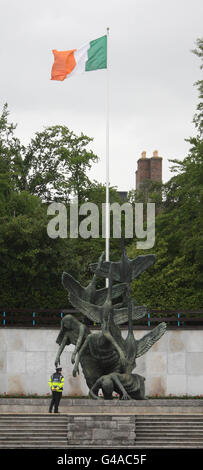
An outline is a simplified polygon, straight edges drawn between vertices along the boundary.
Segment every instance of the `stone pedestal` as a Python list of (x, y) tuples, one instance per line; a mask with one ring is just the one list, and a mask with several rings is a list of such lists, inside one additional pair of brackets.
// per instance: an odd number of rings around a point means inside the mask
[(90, 416), (84, 415), (69, 416), (68, 423), (68, 430), (67, 437), (69, 446), (75, 446), (79, 447), (86, 446), (99, 446), (104, 445), (107, 447), (113, 447), (113, 448), (125, 446), (130, 447), (134, 445), (136, 436), (135, 430), (136, 424), (135, 416), (107, 415), (95, 415)]

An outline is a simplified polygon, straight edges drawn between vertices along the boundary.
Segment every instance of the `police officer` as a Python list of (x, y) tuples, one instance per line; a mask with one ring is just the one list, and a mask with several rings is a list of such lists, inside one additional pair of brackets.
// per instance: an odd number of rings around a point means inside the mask
[(52, 392), (52, 398), (49, 409), (49, 413), (53, 412), (52, 411), (53, 405), (54, 407), (54, 413), (58, 413), (58, 409), (60, 401), (62, 394), (64, 382), (64, 378), (61, 372), (62, 372), (62, 367), (58, 367), (57, 366), (56, 371), (50, 378), (49, 382), (49, 386)]

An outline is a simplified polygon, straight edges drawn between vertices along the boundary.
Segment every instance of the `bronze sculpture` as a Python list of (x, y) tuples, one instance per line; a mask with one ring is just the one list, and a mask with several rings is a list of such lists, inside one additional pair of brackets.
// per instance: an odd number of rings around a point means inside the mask
[[(91, 333), (90, 329), (71, 315), (67, 315), (63, 318), (60, 332), (56, 341), (60, 345), (54, 365), (60, 364), (60, 356), (65, 346), (69, 344), (74, 344), (75, 348), (70, 360), (74, 364), (73, 376), (78, 375), (80, 364), (90, 391), (90, 397), (98, 399), (98, 392), (101, 387), (105, 399), (113, 399), (113, 392), (117, 392), (121, 399), (145, 399), (144, 377), (132, 372), (136, 366), (136, 358), (146, 353), (151, 347), (164, 333), (166, 329), (166, 323), (162, 322), (139, 340), (135, 339), (133, 331), (133, 320), (144, 317), (147, 310), (145, 306), (137, 306), (132, 300), (130, 294), (130, 285), (133, 279), (137, 277), (146, 269), (154, 264), (156, 256), (152, 255), (139, 256), (132, 260), (128, 258), (124, 248), (120, 262), (105, 262), (102, 254), (97, 264), (90, 265), (94, 275), (92, 280), (85, 289), (71, 276), (67, 273), (62, 274), (62, 283), (69, 293), (69, 299), (72, 305), (92, 321), (100, 325), (100, 331), (96, 333)], [(100, 276), (110, 279), (108, 288), (96, 290), (96, 279)], [(123, 339), (119, 325), (128, 322), (128, 334), (126, 339)], [(118, 304), (112, 304), (114, 300), (122, 296), (122, 301)], [(115, 280), (117, 284), (112, 285)]]

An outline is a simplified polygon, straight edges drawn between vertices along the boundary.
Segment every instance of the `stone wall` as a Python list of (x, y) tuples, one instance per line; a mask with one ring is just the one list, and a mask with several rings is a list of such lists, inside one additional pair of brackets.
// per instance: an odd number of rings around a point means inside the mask
[[(157, 394), (164, 396), (171, 394), (179, 396), (184, 394), (195, 395), (203, 394), (203, 330), (167, 330), (164, 336), (143, 356), (137, 359), (136, 372), (146, 377), (146, 394), (151, 396)], [(59, 329), (13, 328), (4, 327), (0, 328), (0, 394), (6, 393), (11, 394), (31, 394), (46, 395), (49, 391), (48, 383), (49, 377), (54, 371), (54, 362), (58, 346), (55, 342)], [(76, 378), (72, 378), (72, 365), (70, 359), (74, 346), (67, 346), (64, 351), (61, 358), (61, 362), (65, 379), (64, 395), (88, 395), (88, 390), (82, 373)], [(139, 330), (134, 333), (137, 340), (148, 332)], [(124, 330), (123, 335), (128, 334)]]
[(67, 437), (69, 446), (79, 446), (79, 447), (92, 445), (100, 447), (102, 442), (106, 447), (124, 446), (129, 447), (135, 445), (135, 416), (126, 416), (104, 415), (80, 416), (69, 416), (67, 428)]

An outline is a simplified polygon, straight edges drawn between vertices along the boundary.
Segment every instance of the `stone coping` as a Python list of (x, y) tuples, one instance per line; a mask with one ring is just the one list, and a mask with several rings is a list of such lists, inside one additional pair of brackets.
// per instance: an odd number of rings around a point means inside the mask
[[(113, 415), (115, 416), (142, 415), (203, 415), (203, 400), (199, 399), (166, 399), (132, 400), (123, 401), (121, 400), (110, 400), (72, 399), (62, 397), (59, 408), (59, 412), (63, 415), (79, 415), (83, 416), (98, 415)], [(0, 414), (47, 414), (49, 407), (51, 397), (47, 398), (2, 398), (0, 401)]]
[[(107, 406), (123, 408), (124, 407), (152, 407), (156, 406), (161, 407), (180, 407), (178, 406), (185, 407), (191, 406), (198, 407), (203, 407), (203, 399), (194, 399), (190, 398), (186, 399), (177, 398), (169, 399), (156, 399), (134, 400), (105, 400), (101, 399), (97, 400), (87, 399), (78, 399), (63, 397), (63, 395), (59, 406), (63, 405), (64, 406), (75, 406), (86, 407), (86, 406), (94, 408), (97, 407), (105, 407)], [(35, 406), (42, 405), (47, 405), (51, 399), (51, 395), (46, 398), (8, 398), (4, 397), (0, 398), (0, 405), (31, 405)]]

